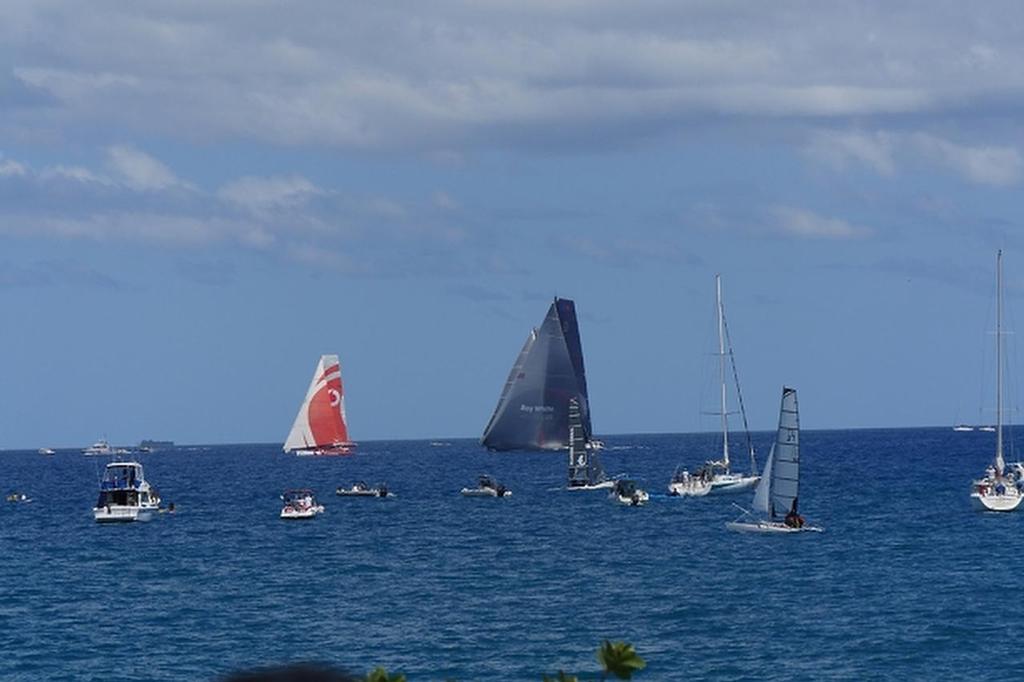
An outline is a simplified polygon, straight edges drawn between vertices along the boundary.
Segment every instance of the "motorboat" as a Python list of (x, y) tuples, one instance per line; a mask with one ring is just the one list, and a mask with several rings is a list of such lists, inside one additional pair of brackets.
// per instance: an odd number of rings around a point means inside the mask
[(761, 478), (756, 488), (753, 501), (753, 513), (737, 505), (743, 516), (725, 524), (729, 530), (748, 533), (782, 533), (823, 532), (822, 528), (807, 524), (798, 511), (799, 481), (801, 456), (799, 444), (800, 437), (797, 395), (795, 388), (783, 387), (778, 429), (775, 442), (770, 452)]
[(6, 497), (6, 501), (12, 503), (27, 503), (32, 502), (32, 498), (28, 497), (25, 493), (16, 492), (9, 493)]
[(474, 488), (462, 488), (461, 495), (468, 497), (509, 497), (513, 493), (492, 477), (488, 475), (481, 475), (478, 480), (478, 485)]
[(628, 479), (620, 479), (615, 482), (609, 497), (621, 505), (630, 506), (641, 506), (645, 504), (649, 501), (649, 494), (645, 491), (637, 487), (635, 481)]
[(44, 447), (38, 449), (38, 454), (46, 456), (51, 456), (56, 454), (55, 450), (50, 448)]
[(82, 449), (82, 454), (93, 456), (105, 456), (114, 454), (114, 449), (111, 447), (106, 439), (100, 439), (93, 444), (86, 448)]
[(160, 498), (158, 491), (145, 479), (142, 465), (137, 462), (110, 462), (106, 467), (100, 485), (100, 493), (93, 511), (95, 520), (100, 523), (148, 521), (159, 508)]
[(335, 495), (345, 497), (376, 497), (381, 498), (394, 497), (395, 495), (388, 490), (386, 483), (381, 483), (373, 487), (362, 481), (358, 481), (348, 488), (344, 487), (338, 487)]
[(305, 489), (291, 489), (282, 494), (281, 499), (285, 502), (280, 514), (280, 519), (291, 520), (302, 520), (311, 519), (324, 512), (324, 506), (317, 503), (313, 490)]
[(680, 467), (674, 473), (668, 487), (668, 494), (672, 496), (691, 496), (698, 497), (708, 495), (712, 489), (712, 482), (707, 477), (700, 474), (691, 474), (687, 469)]

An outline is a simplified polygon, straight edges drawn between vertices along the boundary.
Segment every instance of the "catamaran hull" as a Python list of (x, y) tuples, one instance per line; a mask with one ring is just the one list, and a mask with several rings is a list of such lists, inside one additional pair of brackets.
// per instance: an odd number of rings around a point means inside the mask
[(1024, 499), (1024, 495), (1018, 494), (982, 494), (976, 491), (971, 494), (971, 502), (973, 507), (977, 510), (985, 511), (1006, 512), (1015, 511)]
[(737, 493), (753, 489), (761, 477), (755, 476), (739, 476), (725, 480), (712, 480), (709, 492), (707, 494), (717, 495), (718, 494), (730, 494)]
[(788, 526), (783, 523), (762, 521), (763, 522), (729, 522), (725, 524), (727, 529), (737, 532), (771, 534), (785, 534), (807, 532), (823, 532), (823, 528), (811, 526), (795, 527)]

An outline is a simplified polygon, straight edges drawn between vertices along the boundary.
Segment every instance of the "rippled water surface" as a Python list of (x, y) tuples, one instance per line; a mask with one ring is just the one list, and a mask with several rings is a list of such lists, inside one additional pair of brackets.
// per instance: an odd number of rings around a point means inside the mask
[[(100, 527), (90, 517), (103, 460), (64, 450), (49, 458), (26, 452), (0, 452), (2, 491), (24, 490), (34, 502), (0, 506), (0, 679), (204, 680), (252, 666), (303, 660), (325, 661), (361, 674), (376, 665), (406, 672), (412, 680), (539, 679), (544, 672), (597, 670), (594, 651), (603, 638), (631, 640), (650, 665), (637, 679), (955, 678), (965, 676), (986, 660), (1017, 660), (1015, 639), (1023, 627), (1017, 566), (1024, 513), (1000, 515), (971, 512), (967, 497), (970, 478), (981, 473), (993, 450), (994, 435), (933, 429), (804, 432), (801, 510), (826, 533), (783, 537), (736, 535), (723, 526), (736, 515), (732, 500), (749, 506), (750, 495), (682, 500), (661, 495), (676, 464), (700, 462), (713, 446), (709, 435), (607, 437), (606, 469), (635, 477), (654, 494), (646, 508), (620, 508), (598, 493), (555, 492), (565, 477), (563, 454), (489, 454), (472, 442), (364, 442), (354, 457), (292, 459), (273, 445), (183, 447), (139, 456), (149, 479), (179, 511), (147, 523)], [(278, 520), (282, 489), (300, 486), (315, 488), (328, 511), (313, 523)], [(462, 499), (457, 491), (487, 471), (515, 491), (509, 499)], [(388, 482), (396, 499), (337, 499), (333, 488), (359, 479)], [(771, 434), (756, 434), (759, 450), (766, 452)]]

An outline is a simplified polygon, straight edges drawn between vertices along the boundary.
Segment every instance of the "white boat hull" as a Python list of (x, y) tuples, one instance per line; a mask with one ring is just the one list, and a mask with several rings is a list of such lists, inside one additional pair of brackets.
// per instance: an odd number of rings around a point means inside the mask
[(807, 532), (814, 532), (821, 533), (824, 529), (818, 527), (805, 525), (801, 527), (792, 527), (780, 522), (759, 521), (743, 522), (735, 521), (725, 523), (727, 529), (737, 532), (771, 534), (785, 534)]
[[(498, 491), (491, 488), (463, 488), (460, 492), (462, 496), (469, 497), (499, 497)], [(512, 495), (511, 491), (506, 490), (499, 496), (502, 497), (509, 497)]]
[(727, 474), (713, 477), (710, 482), (710, 490), (708, 494), (728, 494), (737, 493), (753, 489), (761, 478), (758, 476), (747, 476), (740, 474)]
[(706, 482), (692, 481), (687, 482), (674, 482), (669, 484), (668, 489), (668, 494), (672, 496), (689, 496), (698, 497), (705, 496), (711, 493), (712, 486)]
[(321, 504), (316, 506), (305, 508), (296, 508), (288, 506), (282, 509), (280, 516), (282, 520), (305, 520), (312, 519), (324, 512), (324, 508)]
[(395, 495), (390, 492), (381, 493), (380, 489), (351, 489), (339, 488), (335, 491), (337, 496), (346, 497), (394, 497)]
[(586, 491), (607, 490), (613, 488), (616, 483), (612, 479), (595, 484), (572, 486), (567, 486), (565, 489), (569, 491)]
[(649, 500), (649, 494), (645, 491), (638, 490), (633, 496), (625, 496), (614, 494), (612, 496), (617, 503), (623, 506), (644, 506)]
[(985, 511), (1006, 512), (1015, 511), (1024, 499), (1024, 495), (1014, 490), (1005, 492), (1003, 494), (991, 493), (982, 493), (976, 490), (971, 495), (971, 502), (973, 507), (978, 510)]
[(114, 523), (143, 522), (151, 520), (158, 507), (154, 506), (148, 506), (144, 507), (136, 506), (109, 505), (102, 507), (94, 508), (94, 518), (97, 523)]

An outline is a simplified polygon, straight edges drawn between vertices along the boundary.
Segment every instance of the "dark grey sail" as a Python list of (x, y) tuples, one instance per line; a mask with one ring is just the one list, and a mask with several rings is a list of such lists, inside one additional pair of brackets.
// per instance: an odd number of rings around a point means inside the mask
[(575, 397), (569, 400), (569, 439), (568, 462), (568, 487), (573, 488), (588, 486), (594, 486), (606, 480), (605, 474), (598, 455), (591, 447), (583, 430), (579, 402)]
[(523, 347), (509, 375), (496, 408), (480, 440), (483, 445), (494, 450), (533, 450), (564, 449), (567, 445), (569, 426), (569, 401), (574, 398), (578, 401), (583, 435), (588, 440), (591, 436), (591, 424), (582, 350), (573, 300), (555, 298), (540, 328), (533, 330)]

